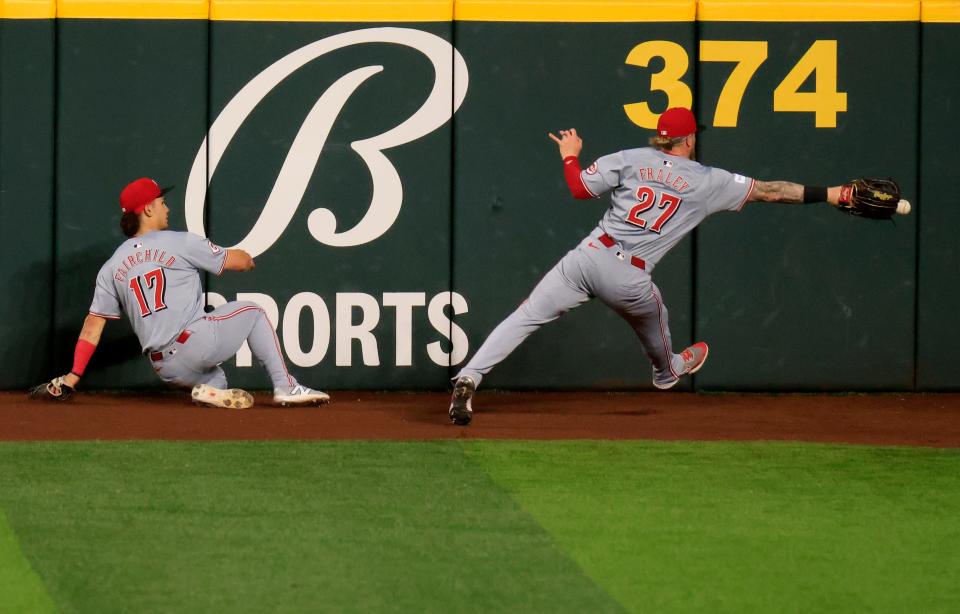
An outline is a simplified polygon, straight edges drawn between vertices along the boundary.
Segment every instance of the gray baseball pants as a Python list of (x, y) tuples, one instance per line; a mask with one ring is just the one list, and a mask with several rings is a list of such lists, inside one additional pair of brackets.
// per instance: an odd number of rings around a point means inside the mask
[(530, 334), (569, 311), (596, 297), (626, 320), (636, 333), (653, 367), (653, 379), (656, 384), (668, 384), (678, 379), (683, 367), (682, 357), (672, 352), (672, 342), (668, 324), (668, 311), (649, 273), (631, 264), (629, 254), (624, 255), (618, 245), (607, 248), (596, 238), (589, 236), (567, 254), (541, 279), (525, 302), (493, 330), (473, 357), (455, 377), (470, 376), (479, 387), (484, 375), (509, 356)]
[(269, 374), (274, 388), (286, 390), (298, 384), (287, 371), (276, 334), (263, 309), (255, 303), (248, 301), (237, 301), (224, 304), (189, 325), (186, 330), (190, 332), (189, 338), (182, 342), (175, 342), (157, 354), (163, 354), (160, 360), (151, 359), (154, 369), (164, 382), (175, 385), (189, 387), (204, 383), (219, 388), (227, 388), (227, 377), (219, 365), (235, 355), (244, 341), (248, 341), (251, 350)]

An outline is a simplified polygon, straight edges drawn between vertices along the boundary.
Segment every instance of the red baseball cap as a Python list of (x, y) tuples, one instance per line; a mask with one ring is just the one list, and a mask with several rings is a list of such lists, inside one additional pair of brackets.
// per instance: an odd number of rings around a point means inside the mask
[(137, 214), (141, 213), (147, 205), (151, 203), (156, 199), (172, 190), (173, 186), (161, 188), (155, 180), (145, 177), (136, 180), (130, 183), (121, 191), (120, 198), (121, 209), (124, 213), (131, 212)]
[(683, 107), (674, 107), (666, 110), (658, 119), (657, 130), (658, 135), (670, 138), (677, 138), (696, 133), (698, 129), (695, 118), (691, 110)]

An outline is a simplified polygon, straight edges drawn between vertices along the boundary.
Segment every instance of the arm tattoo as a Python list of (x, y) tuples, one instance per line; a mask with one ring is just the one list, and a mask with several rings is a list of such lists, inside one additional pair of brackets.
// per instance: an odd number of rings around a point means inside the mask
[(756, 181), (751, 192), (750, 200), (769, 202), (790, 203), (803, 204), (803, 193), (804, 189), (802, 185), (785, 181), (772, 181), (768, 182)]

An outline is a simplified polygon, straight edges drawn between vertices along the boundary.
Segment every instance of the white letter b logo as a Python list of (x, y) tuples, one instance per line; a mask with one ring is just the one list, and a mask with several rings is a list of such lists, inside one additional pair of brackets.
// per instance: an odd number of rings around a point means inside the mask
[[(307, 45), (285, 56), (264, 70), (239, 91), (215, 120), (194, 161), (186, 188), (185, 211), (188, 230), (204, 236), (204, 205), (208, 182), (206, 174), (207, 148), (209, 143), (209, 177), (213, 175), (228, 145), (244, 121), (267, 94), (282, 81), (307, 63), (329, 52), (351, 45), (366, 43), (390, 43), (408, 46), (422, 52), (431, 62), (435, 72), (434, 85), (426, 101), (411, 117), (385, 133), (350, 144), (367, 166), (374, 184), (369, 210), (354, 227), (338, 233), (336, 216), (328, 209), (315, 209), (308, 217), (308, 229), (316, 240), (327, 245), (341, 247), (360, 245), (377, 239), (391, 227), (399, 215), (403, 196), (402, 182), (396, 170), (383, 151), (423, 137), (446, 123), (464, 100), (468, 84), (467, 67), (460, 53), (440, 37), (423, 31), (400, 28), (372, 28), (338, 34)], [(269, 249), (285, 230), (299, 206), (334, 122), (351, 96), (364, 81), (383, 70), (383, 66), (366, 66), (344, 75), (322, 94), (307, 115), (292, 144), (261, 214), (249, 233), (236, 247), (248, 251), (254, 258)]]

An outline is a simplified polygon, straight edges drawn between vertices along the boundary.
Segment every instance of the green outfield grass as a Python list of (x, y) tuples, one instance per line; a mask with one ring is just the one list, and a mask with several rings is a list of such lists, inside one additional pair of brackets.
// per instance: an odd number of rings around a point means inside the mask
[(0, 612), (61, 610), (65, 612), (486, 611), (598, 612), (607, 611), (960, 611), (960, 452), (953, 450), (854, 447), (769, 443), (549, 442), (68, 443), (0, 444)]

